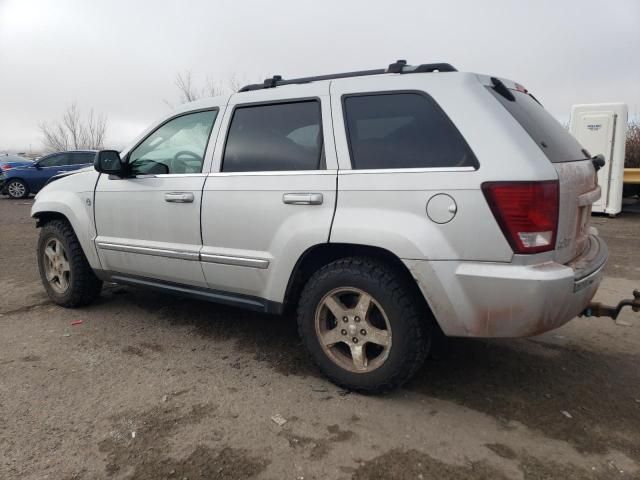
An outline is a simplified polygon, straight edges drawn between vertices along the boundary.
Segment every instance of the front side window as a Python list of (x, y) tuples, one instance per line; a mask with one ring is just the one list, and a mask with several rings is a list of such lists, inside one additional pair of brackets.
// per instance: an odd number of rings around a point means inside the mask
[(214, 122), (217, 115), (217, 110), (210, 110), (183, 115), (175, 118), (162, 125), (150, 135), (129, 154), (129, 162), (132, 175), (182, 174), (189, 173), (201, 173), (205, 151)]
[(299, 102), (237, 107), (234, 112), (228, 134), (221, 171), (228, 172), (309, 170), (320, 169), (323, 152), (323, 141), (321, 123), (320, 103), (314, 100)]
[(344, 98), (344, 110), (353, 169), (436, 168), (451, 167), (477, 167), (477, 160), (457, 129), (431, 97), (417, 93), (393, 93), (349, 96)]

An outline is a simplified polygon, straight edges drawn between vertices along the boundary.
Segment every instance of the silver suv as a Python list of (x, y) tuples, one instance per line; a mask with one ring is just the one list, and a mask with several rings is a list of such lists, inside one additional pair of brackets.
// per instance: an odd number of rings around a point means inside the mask
[(95, 168), (57, 177), (38, 194), (32, 212), (41, 228), (38, 250), (40, 274), (49, 296), (66, 308), (88, 304), (98, 296), (103, 281), (146, 287), (271, 313), (296, 312), (301, 338), (323, 372), (338, 385), (364, 392), (388, 391), (408, 380), (421, 365), (435, 336), (514, 337), (534, 335), (560, 326), (584, 310), (598, 289), (608, 248), (589, 224), (592, 203), (600, 196), (595, 173), (597, 163), (522, 85), (504, 79), (457, 71), (449, 64), (409, 65), (399, 60), (385, 69), (285, 80), (277, 76), (233, 94), (186, 104), (150, 128), (124, 152), (103, 150), (96, 155)]

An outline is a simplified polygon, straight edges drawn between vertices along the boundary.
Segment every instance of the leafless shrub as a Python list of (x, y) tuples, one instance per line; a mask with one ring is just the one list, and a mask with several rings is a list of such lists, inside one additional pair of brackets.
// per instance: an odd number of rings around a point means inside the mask
[(46, 122), (40, 123), (39, 128), (43, 137), (43, 145), (46, 152), (61, 151), (76, 149), (102, 149), (103, 147), (107, 129), (107, 117), (102, 114), (95, 114), (92, 108), (84, 118), (82, 113), (74, 102), (66, 110), (63, 115), (62, 120), (50, 123)]
[(627, 132), (625, 156), (625, 168), (640, 168), (640, 122), (633, 122), (629, 123)]

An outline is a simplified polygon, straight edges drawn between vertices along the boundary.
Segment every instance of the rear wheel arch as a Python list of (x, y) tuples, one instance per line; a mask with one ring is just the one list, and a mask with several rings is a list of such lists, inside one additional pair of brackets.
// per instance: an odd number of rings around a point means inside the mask
[(403, 384), (420, 368), (431, 347), (434, 329), (434, 323), (415, 295), (411, 285), (398, 270), (386, 260), (360, 254), (337, 259), (322, 267), (314, 273), (304, 287), (299, 301), (297, 314), (298, 331), (303, 343), (323, 373), (335, 383), (347, 389), (365, 393), (381, 393), (392, 390)]
[(407, 267), (398, 256), (388, 250), (382, 248), (359, 244), (337, 243), (326, 243), (312, 246), (299, 257), (290, 276), (284, 299), (284, 313), (291, 313), (295, 311), (300, 295), (305, 284), (312, 274), (324, 266), (336, 260), (351, 257), (363, 257), (370, 258), (385, 264), (397, 275), (409, 285), (416, 300), (435, 318), (415, 279)]

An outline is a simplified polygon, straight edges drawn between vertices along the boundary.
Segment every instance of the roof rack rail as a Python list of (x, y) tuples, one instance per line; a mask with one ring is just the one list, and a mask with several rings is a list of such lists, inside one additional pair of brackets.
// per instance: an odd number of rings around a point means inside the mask
[(406, 60), (398, 60), (384, 69), (377, 69), (349, 72), (289, 79), (284, 79), (279, 75), (275, 75), (271, 78), (265, 79), (263, 83), (246, 85), (237, 91), (242, 92), (266, 89), (285, 85), (309, 83), (316, 81), (355, 77), (376, 75), (388, 73), (408, 74), (413, 73), (438, 72), (455, 72), (458, 70), (449, 63), (439, 63), (423, 64), (415, 66), (407, 65)]

